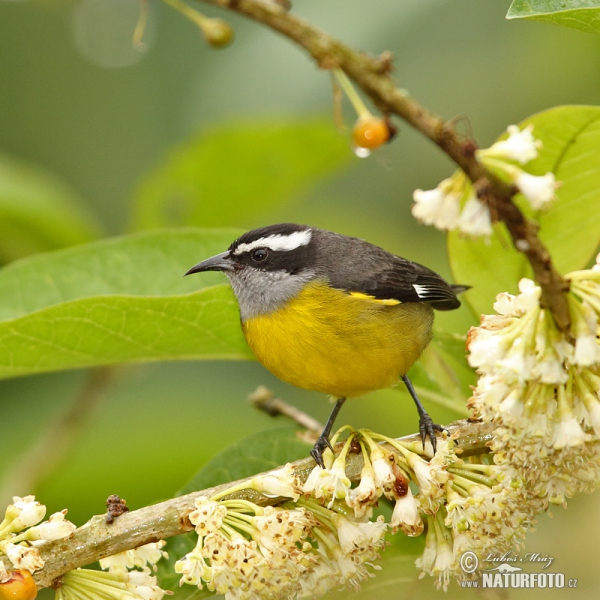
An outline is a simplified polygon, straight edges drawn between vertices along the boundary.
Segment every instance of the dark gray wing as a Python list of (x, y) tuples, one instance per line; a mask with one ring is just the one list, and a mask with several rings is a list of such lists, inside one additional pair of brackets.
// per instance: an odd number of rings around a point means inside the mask
[(469, 286), (452, 286), (432, 270), (419, 264), (394, 255), (378, 247), (359, 239), (339, 236), (334, 250), (330, 247), (327, 256), (323, 255), (321, 264), (328, 264), (326, 274), (332, 286), (351, 292), (357, 292), (371, 296), (379, 300), (395, 299), (403, 303), (416, 302), (426, 302), (438, 310), (452, 310), (461, 306), (457, 295)]
[(457, 308), (461, 305), (454, 288), (435, 272), (417, 263), (399, 259), (394, 266), (371, 274), (361, 282), (360, 289), (352, 290), (361, 292), (372, 296), (378, 299), (395, 299), (403, 303), (416, 302), (427, 302), (434, 308), (438, 310), (452, 310)]

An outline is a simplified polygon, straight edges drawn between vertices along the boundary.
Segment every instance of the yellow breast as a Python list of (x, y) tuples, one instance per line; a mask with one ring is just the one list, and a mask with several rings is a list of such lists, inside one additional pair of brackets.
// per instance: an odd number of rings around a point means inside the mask
[(320, 283), (312, 283), (305, 286), (301, 293), (279, 310), (267, 315), (260, 315), (247, 320), (242, 325), (247, 342), (259, 361), (277, 377), (297, 387), (318, 391), (337, 397), (353, 397), (378, 389), (389, 387), (414, 364), (430, 340), (433, 320), (433, 310), (429, 305), (417, 303), (402, 304), (376, 300), (361, 294), (349, 294)]

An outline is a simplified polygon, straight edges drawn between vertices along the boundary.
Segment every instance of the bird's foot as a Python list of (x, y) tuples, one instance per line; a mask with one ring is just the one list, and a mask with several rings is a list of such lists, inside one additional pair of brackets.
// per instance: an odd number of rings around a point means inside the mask
[(448, 431), (442, 426), (434, 423), (430, 416), (426, 412), (420, 416), (419, 423), (419, 429), (423, 446), (424, 449), (428, 437), (432, 445), (434, 456), (437, 449), (437, 441), (435, 432), (441, 432)]
[(310, 453), (310, 454), (318, 466), (325, 468), (323, 460), (323, 453), (328, 447), (333, 453), (333, 449), (327, 435), (324, 435), (325, 431), (317, 440), (314, 445)]

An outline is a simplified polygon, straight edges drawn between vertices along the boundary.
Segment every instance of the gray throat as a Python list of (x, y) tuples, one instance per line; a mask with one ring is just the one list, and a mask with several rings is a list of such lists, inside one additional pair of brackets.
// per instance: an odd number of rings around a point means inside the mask
[(264, 271), (246, 267), (246, 269), (226, 273), (238, 301), (242, 322), (259, 315), (272, 313), (298, 294), (305, 284), (314, 278), (314, 271), (305, 271), (293, 275), (284, 270), (276, 271)]

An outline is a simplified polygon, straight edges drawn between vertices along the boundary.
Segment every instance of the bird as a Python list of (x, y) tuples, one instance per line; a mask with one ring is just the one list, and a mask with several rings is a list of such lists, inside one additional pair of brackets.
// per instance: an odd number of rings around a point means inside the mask
[(238, 237), (226, 251), (201, 261), (187, 271), (185, 275), (218, 270), (227, 276), (238, 303), (242, 330), (248, 345), (259, 362), (281, 380), (300, 388), (321, 392), (335, 399), (335, 404), (323, 430), (310, 453), (317, 465), (324, 467), (323, 452), (331, 446), (329, 439), (334, 422), (345, 400), (395, 385), (402, 379), (415, 403), (419, 417), (419, 431), (424, 446), (428, 437), (436, 453), (436, 431), (443, 431), (442, 427), (434, 423), (421, 403), (407, 374), (431, 340), (434, 310), (456, 310), (461, 304), (457, 295), (470, 287), (450, 284), (431, 269), (391, 253), (365, 240), (306, 225), (291, 223), (280, 223), (251, 230)]

